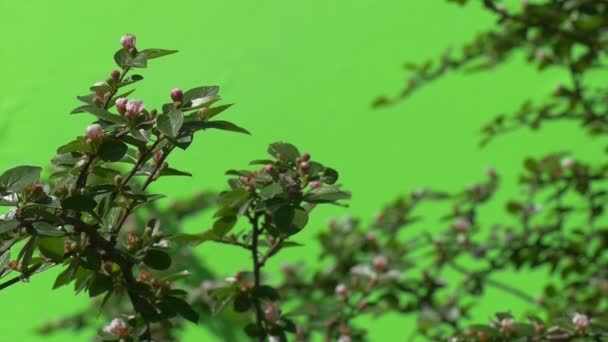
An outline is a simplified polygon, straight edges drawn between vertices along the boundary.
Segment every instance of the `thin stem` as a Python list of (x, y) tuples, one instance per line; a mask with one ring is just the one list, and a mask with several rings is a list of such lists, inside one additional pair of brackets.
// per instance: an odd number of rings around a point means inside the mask
[[(259, 237), (259, 217), (256, 213), (253, 217), (249, 216), (252, 227), (252, 241), (251, 250), (253, 262), (254, 284), (254, 289), (259, 289), (261, 282), (261, 266), (259, 259), (258, 247)], [(256, 324), (260, 332), (264, 331), (262, 322), (263, 314), (260, 302), (258, 298), (254, 297), (253, 299), (256, 313)], [(264, 342), (264, 334), (260, 333), (258, 338), (259, 342)]]

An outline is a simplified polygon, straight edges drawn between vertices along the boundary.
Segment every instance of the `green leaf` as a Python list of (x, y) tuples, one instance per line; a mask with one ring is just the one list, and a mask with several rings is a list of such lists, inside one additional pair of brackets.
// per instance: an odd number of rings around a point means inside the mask
[(235, 226), (237, 221), (237, 217), (235, 216), (225, 216), (220, 218), (214, 222), (212, 230), (215, 235), (219, 238), (223, 237), (226, 234)]
[(114, 140), (106, 140), (99, 146), (98, 153), (99, 157), (103, 160), (107, 162), (113, 162), (121, 160), (126, 154), (128, 150), (128, 146), (124, 143), (120, 141)]
[(89, 288), (89, 296), (92, 298), (104, 293), (113, 289), (113, 283), (112, 278), (106, 275), (100, 273), (96, 273), (90, 283)]
[(0, 192), (19, 192), (23, 190), (28, 186), (34, 183), (39, 180), (42, 169), (40, 167), (28, 166), (19, 166), (8, 170), (1, 175), (0, 176)]
[(327, 186), (323, 187), (311, 190), (311, 191), (304, 195), (304, 201), (312, 203), (329, 203), (344, 199), (351, 199), (351, 194), (347, 192), (341, 190), (333, 186)]
[(68, 197), (61, 201), (61, 205), (63, 209), (70, 210), (76, 210), (88, 212), (92, 212), (98, 204), (91, 196), (81, 195), (79, 194)]
[(283, 188), (280, 184), (276, 183), (271, 183), (273, 184), (268, 185), (260, 190), (259, 194), (261, 198), (265, 199), (269, 199), (274, 197), (282, 193), (283, 193)]
[(291, 163), (295, 163), (296, 159), (300, 158), (300, 153), (295, 146), (288, 143), (282, 142), (277, 142), (270, 145), (268, 149), (268, 153), (275, 157), (277, 159), (284, 162)]
[(54, 283), (53, 288), (54, 289), (56, 289), (62, 286), (69, 284), (75, 277), (77, 271), (79, 267), (79, 264), (78, 259), (74, 259), (67, 268), (58, 275)]
[(58, 148), (57, 153), (60, 154), (64, 154), (72, 152), (92, 152), (92, 145), (86, 143), (86, 139), (83, 137), (79, 137), (73, 141)]
[(63, 261), (64, 253), (64, 238), (56, 238), (50, 237), (48, 238), (41, 238), (37, 240), (38, 247), (40, 252), (43, 256), (48, 258), (55, 262), (59, 262)]
[(293, 235), (297, 233), (303, 229), (306, 225), (308, 221), (308, 213), (303, 208), (285, 205), (276, 210), (273, 214), (273, 221), (280, 231), (288, 235)]
[(334, 169), (330, 168), (325, 168), (324, 172), (323, 173), (322, 181), (326, 183), (331, 185), (336, 183), (339, 177), (339, 176), (338, 172)]
[(171, 50), (159, 49), (154, 48), (152, 49), (148, 49), (141, 51), (140, 50), (140, 54), (145, 54), (147, 58), (148, 59), (152, 59), (161, 57), (176, 53), (179, 51), (175, 50)]
[(163, 270), (168, 269), (171, 265), (172, 261), (170, 256), (162, 250), (156, 249), (150, 249), (146, 254), (143, 261), (146, 265), (154, 269), (159, 270)]
[(250, 135), (251, 133), (247, 130), (232, 123), (227, 121), (218, 120), (214, 121), (202, 121), (190, 122), (186, 124), (189, 127), (191, 127), (204, 130), (209, 129), (216, 129), (234, 132), (246, 134)]
[(182, 112), (178, 110), (174, 109), (167, 114), (160, 115), (157, 120), (159, 130), (168, 137), (175, 138), (178, 134), (182, 126), (184, 120), (184, 116)]
[(222, 105), (210, 108), (209, 108), (202, 114), (201, 119), (206, 120), (213, 118), (232, 106), (234, 105), (232, 104), (225, 104), (227, 105)]
[(268, 285), (262, 285), (256, 288), (255, 288), (253, 293), (257, 298), (262, 299), (266, 299), (272, 301), (276, 301), (280, 299), (280, 297), (278, 291), (272, 287)]
[(0, 234), (2, 234), (13, 230), (19, 228), (21, 224), (20, 221), (16, 220), (0, 220)]
[(84, 105), (73, 110), (71, 114), (88, 113), (93, 115), (99, 119), (110, 123), (119, 124), (125, 124), (128, 122), (124, 118), (118, 115), (113, 114), (101, 108), (94, 105)]
[(245, 326), (244, 330), (247, 336), (251, 338), (257, 338), (261, 336), (263, 336), (264, 333), (263, 330), (258, 327), (257, 324), (253, 323), (250, 323), (246, 326)]
[(252, 302), (248, 295), (245, 293), (240, 293), (235, 297), (234, 301), (233, 306), (234, 311), (242, 313), (248, 311), (252, 306)]
[(1, 254), (0, 255), (0, 274), (2, 274), (2, 271), (7, 268), (10, 261), (10, 250), (7, 250)]
[(118, 66), (122, 68), (128, 67), (143, 68), (147, 68), (147, 58), (148, 60), (147, 54), (140, 52), (134, 56), (130, 56), (128, 52), (124, 49), (120, 49), (114, 54), (114, 59)]
[(198, 323), (199, 318), (199, 314), (192, 308), (192, 306), (182, 299), (176, 297), (170, 296), (164, 297), (164, 302), (168, 304), (171, 309), (172, 309), (184, 318), (194, 323)]
[(33, 224), (34, 228), (39, 235), (53, 237), (58, 237), (65, 236), (66, 234), (65, 230), (60, 229), (55, 225), (50, 224), (46, 222), (37, 222)]
[(183, 104), (188, 104), (194, 99), (217, 95), (219, 91), (219, 86), (203, 86), (188, 90), (188, 91), (184, 92), (183, 97), (183, 101), (182, 99)]
[(137, 82), (143, 80), (143, 76), (136, 74), (134, 74), (123, 80), (118, 86), (120, 88)]
[(185, 171), (181, 171), (173, 168), (163, 168), (160, 173), (161, 176), (186, 176), (190, 177), (193, 175), (190, 173)]

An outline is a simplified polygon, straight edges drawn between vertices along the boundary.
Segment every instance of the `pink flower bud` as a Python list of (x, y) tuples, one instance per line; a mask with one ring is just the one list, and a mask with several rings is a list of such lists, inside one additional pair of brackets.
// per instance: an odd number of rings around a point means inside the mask
[(268, 172), (272, 172), (274, 169), (274, 165), (270, 164), (269, 164), (264, 167), (264, 171), (268, 173)]
[(496, 169), (493, 167), (488, 167), (486, 170), (486, 174), (491, 178), (495, 178), (497, 176)]
[(386, 257), (384, 256), (377, 256), (373, 259), (372, 263), (374, 267), (375, 268), (380, 271), (383, 272), (387, 270), (388, 266), (388, 261)]
[(513, 332), (514, 331), (514, 327), (515, 321), (513, 318), (505, 318), (500, 321), (500, 330), (502, 333), (507, 335)]
[(122, 115), (124, 115), (126, 112), (126, 107), (129, 99), (122, 97), (115, 100), (115, 104), (118, 112)]
[(338, 338), (337, 342), (351, 342), (352, 340), (350, 336), (346, 335), (343, 335)]
[(590, 321), (587, 315), (581, 314), (576, 312), (572, 319), (572, 323), (575, 325), (578, 330), (583, 331), (589, 326), (590, 322)]
[(310, 183), (310, 187), (313, 189), (317, 189), (322, 187), (323, 185), (323, 183), (319, 181), (315, 181)]
[(112, 335), (122, 337), (128, 337), (129, 335), (128, 327), (124, 321), (120, 319), (114, 319), (107, 325), (103, 328), (103, 331)]
[(162, 160), (163, 156), (163, 152), (160, 150), (153, 155), (153, 160), (155, 164), (157, 164)]
[(97, 124), (93, 124), (89, 126), (88, 126), (86, 130), (86, 138), (91, 141), (97, 141), (102, 139), (104, 135), (103, 129), (102, 129), (101, 125)]
[(576, 163), (575, 162), (573, 159), (569, 158), (563, 158), (560, 163), (561, 163), (561, 167), (565, 169), (570, 169), (574, 167)]
[(144, 106), (143, 101), (139, 100), (130, 100), (126, 105), (126, 110), (125, 115), (130, 118), (135, 118), (144, 110)]
[(348, 297), (349, 293), (349, 291), (345, 284), (338, 284), (335, 289), (335, 293), (338, 297), (342, 299), (346, 299)]
[(127, 35), (122, 36), (120, 42), (124, 49), (129, 52), (136, 47), (136, 38), (134, 35), (130, 34), (125, 34)]
[(266, 307), (265, 308), (264, 312), (266, 320), (270, 322), (275, 322), (279, 320), (280, 318), (280, 314), (279, 310), (276, 305), (272, 303), (268, 303)]
[(471, 224), (469, 220), (465, 218), (459, 218), (452, 223), (452, 227), (455, 231), (460, 232), (466, 232), (471, 226)]
[(173, 101), (176, 102), (181, 102), (183, 99), (183, 94), (182, 90), (178, 88), (173, 88), (170, 94), (170, 95)]
[(299, 166), (301, 170), (305, 171), (309, 169), (310, 165), (308, 161), (302, 161), (299, 165)]
[(94, 87), (102, 87), (97, 89), (94, 92), (96, 97), (103, 100), (106, 93), (106, 91), (102, 88), (107, 85), (107, 83), (103, 81), (99, 81), (94, 84)]
[(113, 70), (111, 73), (111, 77), (114, 81), (118, 81), (120, 78), (120, 72), (117, 70)]

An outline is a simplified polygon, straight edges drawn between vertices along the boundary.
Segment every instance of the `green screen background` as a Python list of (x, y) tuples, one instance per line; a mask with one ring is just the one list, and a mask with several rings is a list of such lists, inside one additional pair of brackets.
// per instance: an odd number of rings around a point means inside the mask
[[(439, 0), (284, 1), (273, 0), (257, 1), (16, 1), (0, 0), (0, 169), (4, 169), (20, 164), (47, 165), (57, 146), (83, 133), (90, 117), (67, 115), (77, 104), (75, 95), (84, 94), (94, 82), (105, 79), (114, 66), (112, 57), (122, 33), (136, 33), (140, 48), (155, 47), (181, 50), (179, 54), (153, 61), (142, 73), (146, 79), (134, 95), (144, 99), (150, 109), (167, 101), (170, 88), (218, 84), (225, 103), (237, 103), (225, 114), (227, 118), (252, 131), (252, 137), (212, 131), (199, 136), (187, 154), (177, 152), (170, 162), (175, 168), (192, 170), (193, 178), (168, 178), (154, 185), (152, 190), (166, 193), (171, 197), (185, 197), (196, 189), (219, 190), (225, 185), (224, 170), (246, 166), (247, 161), (265, 156), (266, 144), (280, 140), (292, 142), (318, 160), (341, 170), (341, 182), (354, 193), (350, 209), (326, 208), (317, 211), (308, 228), (295, 239), (308, 245), (282, 254), (267, 267), (272, 276), (280, 262), (308, 258), (319, 250), (312, 239), (330, 217), (348, 214), (370, 219), (388, 200), (424, 185), (454, 191), (482, 178), (485, 167), (495, 166), (505, 181), (498, 198), (505, 199), (516, 195), (521, 160), (526, 156), (539, 156), (548, 151), (572, 151), (575, 155), (590, 158), (602, 149), (571, 125), (553, 125), (536, 134), (524, 130), (501, 138), (483, 149), (479, 148), (479, 128), (495, 114), (512, 111), (523, 99), (544, 97), (560, 82), (568, 82), (565, 74), (549, 71), (541, 73), (524, 64), (523, 56), (515, 55), (511, 62), (490, 73), (470, 75), (455, 73), (421, 90), (408, 100), (388, 109), (372, 110), (369, 105), (378, 94), (397, 94), (404, 81), (403, 63), (436, 56), (449, 46), (457, 46), (493, 24), (493, 19), (477, 6), (462, 8)], [(33, 334), (34, 327), (47, 320), (86, 306), (86, 296), (74, 297), (71, 286), (50, 292), (56, 270), (33, 278), (30, 283), (0, 292), (0, 339), (7, 341), (40, 341), (87, 340), (93, 332), (88, 331), (72, 337), (67, 332), (43, 339)], [(206, 262), (212, 263), (219, 274), (226, 276), (250, 265), (246, 255), (237, 250), (226, 253), (225, 246), (203, 245), (198, 249)], [(368, 322), (372, 341), (401, 340), (413, 330), (413, 320), (393, 316)], [(482, 306), (475, 310), (478, 320), (486, 320), (493, 311), (510, 308), (516, 315), (526, 306), (518, 300), (490, 289)], [(545, 273), (525, 274), (504, 273), (501, 278), (536, 293)], [(216, 341), (202, 329), (190, 325), (182, 340), (187, 341)], [(499, 203), (488, 206), (485, 219), (494, 223), (503, 205)], [(203, 218), (188, 223), (188, 231), (199, 231), (208, 225)]]

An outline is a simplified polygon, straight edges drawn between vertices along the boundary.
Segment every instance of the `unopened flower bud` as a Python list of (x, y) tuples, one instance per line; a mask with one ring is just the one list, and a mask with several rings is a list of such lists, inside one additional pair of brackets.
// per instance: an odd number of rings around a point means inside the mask
[(337, 342), (351, 342), (352, 340), (350, 336), (346, 335), (343, 335), (338, 338)]
[(116, 98), (115, 103), (116, 107), (118, 112), (122, 115), (124, 115), (125, 114), (127, 109), (126, 109), (128, 101), (128, 99), (124, 97), (121, 97), (117, 99)]
[(107, 84), (106, 82), (102, 81), (98, 82), (97, 81), (94, 85), (96, 88), (94, 92), (96, 97), (100, 99), (103, 99), (106, 92), (104, 89)]
[(129, 336), (129, 332), (128, 328), (126, 324), (123, 320), (119, 319), (114, 319), (107, 325), (103, 328), (103, 331), (109, 334), (120, 337), (127, 337)]
[(154, 152), (153, 159), (154, 163), (157, 164), (162, 160), (163, 156), (163, 152), (161, 150)]
[(345, 284), (338, 284), (335, 289), (335, 293), (338, 297), (342, 299), (346, 299), (348, 297), (349, 293), (349, 291)]
[(69, 241), (65, 241), (64, 244), (64, 253), (68, 253), (72, 251), (72, 243)]
[(115, 81), (119, 81), (120, 77), (120, 72), (117, 70), (113, 70), (111, 73), (111, 78)]
[(182, 90), (178, 88), (174, 88), (173, 90), (172, 88), (170, 95), (173, 101), (176, 102), (181, 102), (183, 99), (183, 94)]
[(572, 323), (575, 325), (578, 330), (583, 331), (589, 326), (590, 322), (590, 321), (587, 315), (582, 314), (578, 313), (575, 313), (572, 319)]
[(300, 160), (306, 162), (310, 160), (311, 156), (309, 153), (304, 153), (300, 158)]
[(503, 334), (507, 335), (511, 334), (514, 330), (514, 328), (515, 320), (512, 318), (505, 318), (500, 321), (500, 330)]
[(323, 183), (319, 181), (315, 181), (310, 183), (310, 187), (313, 189), (317, 189), (322, 187), (323, 185)]
[(497, 176), (496, 169), (493, 167), (488, 167), (486, 170), (486, 174), (491, 178), (495, 178)]
[(308, 170), (310, 166), (310, 163), (307, 161), (302, 161), (299, 165), (300, 169), (304, 171)]
[(386, 257), (381, 255), (374, 257), (374, 258), (372, 262), (374, 268), (375, 268), (379, 271), (383, 272), (387, 270), (388, 268), (388, 261)]
[(112, 273), (113, 269), (113, 262), (109, 261), (107, 261), (102, 264), (102, 268), (105, 272), (109, 274)]
[(478, 338), (480, 342), (484, 342), (489, 341), (489, 337), (488, 333), (481, 331), (480, 330), (477, 334)]
[(132, 245), (138, 242), (138, 240), (137, 236), (133, 233), (129, 233), (127, 236), (127, 244)]
[(264, 169), (265, 172), (271, 172), (275, 169), (273, 164), (269, 164), (265, 166)]
[(101, 125), (97, 124), (93, 124), (89, 126), (88, 126), (86, 130), (86, 138), (92, 142), (98, 141), (102, 139), (104, 135), (103, 129), (102, 129)]
[(131, 52), (136, 48), (136, 37), (131, 34), (127, 34), (123, 36), (122, 35), (120, 43), (126, 51)]
[(264, 312), (266, 320), (273, 323), (279, 320), (280, 318), (280, 314), (279, 310), (276, 305), (272, 303), (268, 303), (266, 307), (265, 308)]
[(455, 231), (460, 232), (464, 232), (468, 231), (471, 226), (471, 222), (468, 219), (460, 217), (452, 223), (452, 227)]
[(8, 267), (13, 270), (16, 270), (17, 266), (17, 263), (16, 262), (11, 260), (8, 264)]
[(119, 186), (122, 182), (122, 176), (120, 175), (116, 175), (113, 180), (114, 185)]
[(560, 162), (562, 168), (565, 169), (570, 169), (574, 167), (576, 163), (575, 162), (573, 159), (569, 158), (562, 158)]
[(141, 271), (138, 277), (138, 280), (142, 282), (146, 282), (150, 279), (150, 275), (149, 273), (145, 271)]
[(145, 106), (144, 107), (143, 101), (139, 100), (129, 100), (125, 107), (126, 110), (125, 115), (129, 118), (135, 118), (143, 111)]

